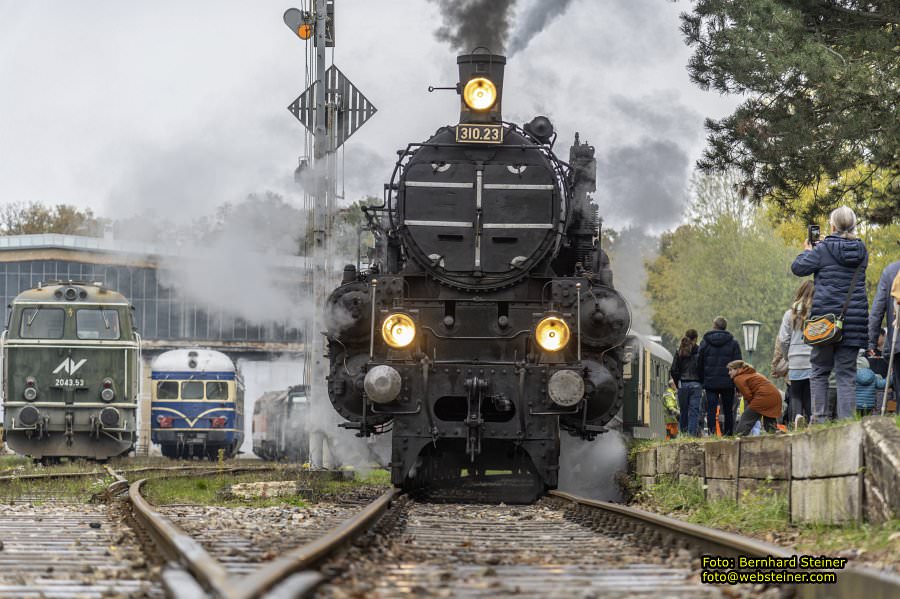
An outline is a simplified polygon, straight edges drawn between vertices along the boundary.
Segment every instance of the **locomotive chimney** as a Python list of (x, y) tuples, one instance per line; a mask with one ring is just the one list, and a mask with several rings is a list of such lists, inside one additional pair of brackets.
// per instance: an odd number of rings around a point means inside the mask
[(502, 120), (502, 109), (501, 111), (504, 72), (506, 61), (504, 56), (491, 54), (485, 49), (485, 53), (479, 53), (477, 48), (472, 54), (460, 55), (457, 60), (459, 68), (459, 81), (457, 89), (461, 96), (461, 106), (460, 123), (489, 124), (500, 124)]

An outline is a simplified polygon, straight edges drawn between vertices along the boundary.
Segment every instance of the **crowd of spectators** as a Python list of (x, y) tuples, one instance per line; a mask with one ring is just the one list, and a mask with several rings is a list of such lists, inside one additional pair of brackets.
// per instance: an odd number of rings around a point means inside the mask
[[(896, 402), (885, 399), (897, 396), (900, 389), (900, 338), (896, 313), (900, 302), (900, 260), (890, 263), (882, 273), (870, 308), (865, 282), (869, 256), (864, 242), (856, 236), (857, 218), (849, 207), (840, 207), (830, 214), (830, 234), (821, 240), (809, 239), (790, 267), (794, 275), (806, 278), (797, 289), (793, 302), (784, 313), (777, 337), (771, 377), (785, 379), (786, 393), (744, 360), (739, 343), (727, 329), (727, 319), (717, 316), (699, 343), (696, 329), (686, 330), (673, 360), (667, 410), (678, 417), (678, 433), (694, 436), (707, 435), (757, 434), (761, 430), (775, 432), (817, 423), (897, 409)], [(836, 329), (827, 343), (810, 334), (810, 323), (823, 318)], [(669, 436), (677, 434), (670, 421)], [(706, 418), (701, 419), (704, 401)], [(673, 400), (677, 392), (677, 407)]]

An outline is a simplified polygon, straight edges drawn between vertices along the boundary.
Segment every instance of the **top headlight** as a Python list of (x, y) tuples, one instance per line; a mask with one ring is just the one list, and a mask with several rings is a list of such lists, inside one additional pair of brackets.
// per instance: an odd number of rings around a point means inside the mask
[(470, 80), (463, 89), (463, 98), (466, 104), (470, 109), (481, 112), (489, 110), (497, 101), (497, 90), (495, 84), (491, 81), (483, 77), (479, 77)]
[(549, 352), (555, 352), (564, 348), (568, 343), (570, 339), (570, 330), (566, 322), (558, 316), (549, 316), (542, 319), (535, 328), (535, 340), (542, 349)]
[(401, 349), (410, 345), (414, 340), (416, 333), (416, 327), (411, 317), (403, 313), (395, 313), (389, 315), (384, 321), (381, 328), (382, 336), (386, 343), (392, 348)]

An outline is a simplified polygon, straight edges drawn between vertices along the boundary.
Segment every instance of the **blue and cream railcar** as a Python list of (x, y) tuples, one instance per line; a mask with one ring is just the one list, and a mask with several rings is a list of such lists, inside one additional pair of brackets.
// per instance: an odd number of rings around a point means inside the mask
[(164, 456), (175, 458), (206, 457), (214, 460), (221, 449), (226, 457), (234, 457), (243, 440), (244, 414), (244, 385), (232, 360), (221, 352), (203, 349), (165, 351), (152, 362), (152, 402), (151, 413), (152, 441), (160, 445)]

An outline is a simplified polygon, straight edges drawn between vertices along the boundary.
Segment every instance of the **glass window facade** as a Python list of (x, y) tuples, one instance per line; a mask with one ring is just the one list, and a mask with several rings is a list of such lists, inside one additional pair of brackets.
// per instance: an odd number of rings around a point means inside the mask
[[(248, 322), (213, 303), (198, 302), (196, 298), (179, 297), (177, 290), (161, 286), (156, 268), (74, 262), (59, 260), (24, 260), (17, 262), (0, 262), (0, 290), (7, 310), (5, 323), (9, 322), (9, 304), (20, 292), (51, 281), (79, 281), (98, 282), (125, 295), (134, 305), (135, 324), (140, 334), (147, 340), (175, 340), (265, 343), (302, 343), (302, 331), (299, 324), (290, 322), (287, 315), (275, 315), (270, 323)], [(283, 284), (284, 293), (299, 305), (304, 293), (300, 272), (294, 272)], [(235, 278), (242, 275), (238, 272), (234, 272)]]

